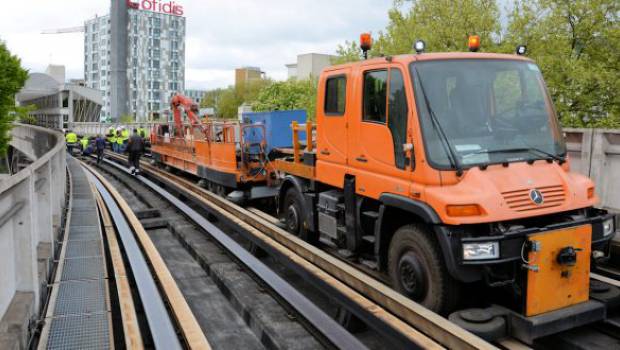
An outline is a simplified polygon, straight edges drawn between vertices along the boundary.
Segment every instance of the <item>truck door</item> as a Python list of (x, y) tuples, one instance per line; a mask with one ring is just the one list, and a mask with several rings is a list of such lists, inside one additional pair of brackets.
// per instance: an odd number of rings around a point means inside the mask
[(348, 111), (349, 107), (347, 103), (348, 98), (347, 93), (350, 89), (351, 80), (349, 74), (349, 68), (324, 73), (319, 83), (317, 104), (316, 108), (317, 122), (317, 180), (335, 186), (343, 186), (344, 177), (347, 160), (347, 133)]
[(362, 97), (359, 103), (361, 110), (356, 120), (351, 122), (350, 133), (357, 137), (349, 137), (349, 163), (356, 171), (356, 193), (377, 199), (383, 193), (390, 192), (404, 195), (408, 194), (411, 175), (411, 166), (404, 150), (403, 145), (410, 142), (408, 132), (408, 121), (410, 112), (406, 94), (404, 70), (396, 66), (390, 68), (386, 66), (368, 69), (362, 72), (361, 83), (358, 87), (362, 92), (354, 95)]

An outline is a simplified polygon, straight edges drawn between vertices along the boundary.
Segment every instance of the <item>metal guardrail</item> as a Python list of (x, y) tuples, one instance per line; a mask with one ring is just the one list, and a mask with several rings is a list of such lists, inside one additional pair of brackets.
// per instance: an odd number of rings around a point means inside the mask
[[(39, 271), (38, 259), (48, 259), (48, 264), (43, 264), (49, 268), (49, 259), (53, 259), (58, 231), (65, 202), (66, 172), (66, 161), (64, 137), (60, 132), (36, 126), (18, 124), (11, 130), (12, 138), (11, 145), (32, 159), (33, 163), (19, 172), (9, 177), (3, 177), (0, 181), (0, 319), (2, 319), (17, 292), (28, 292), (34, 294), (33, 309), (35, 313), (40, 309), (41, 296), (45, 295), (48, 271)], [(40, 247), (49, 246), (50, 256), (40, 256), (39, 251), (46, 251)]]
[(72, 122), (68, 124), (68, 129), (73, 131), (79, 135), (84, 135), (93, 136), (99, 134), (106, 135), (111, 127), (115, 129), (119, 127), (125, 128), (131, 132), (133, 129), (142, 128), (146, 129), (147, 133), (147, 137), (150, 133), (150, 131), (155, 123), (156, 122), (130, 123), (100, 123), (78, 122)]

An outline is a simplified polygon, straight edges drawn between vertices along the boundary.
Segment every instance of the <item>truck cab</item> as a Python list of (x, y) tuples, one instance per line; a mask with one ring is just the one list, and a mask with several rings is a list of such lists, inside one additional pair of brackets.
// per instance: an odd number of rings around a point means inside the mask
[[(592, 180), (571, 171), (561, 128), (539, 67), (530, 59), (520, 55), (469, 52), (465, 53), (424, 53), (376, 58), (327, 68), (321, 74), (318, 85), (316, 121), (316, 146), (297, 157), (303, 172), (284, 160), (280, 167), (286, 174), (279, 193), (279, 210), (282, 220), (290, 231), (310, 241), (332, 246), (345, 258), (385, 274), (395, 289), (434, 311), (447, 314), (466, 304), (496, 302), (513, 314), (525, 319), (562, 310), (565, 315), (581, 313), (575, 306), (589, 302), (589, 273), (592, 266), (609, 255), (609, 241), (615, 234), (614, 216), (594, 207), (598, 200)], [(473, 286), (483, 289), (484, 293), (462, 293)]]

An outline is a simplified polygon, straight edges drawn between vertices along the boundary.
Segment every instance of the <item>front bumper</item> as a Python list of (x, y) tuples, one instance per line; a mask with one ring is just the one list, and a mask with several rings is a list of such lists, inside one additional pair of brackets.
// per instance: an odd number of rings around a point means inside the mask
[[(606, 220), (615, 219), (615, 215), (600, 209), (589, 209), (590, 215), (585, 219), (548, 225), (543, 227), (535, 227), (509, 231), (499, 234), (471, 237), (465, 237), (455, 232), (454, 227), (441, 225), (435, 227), (436, 233), (445, 256), (448, 269), (454, 278), (464, 282), (472, 282), (482, 278), (482, 266), (494, 265), (518, 261), (522, 259), (523, 248), (528, 236), (539, 233), (549, 231), (584, 225), (592, 225), (592, 251), (602, 251), (605, 257), (609, 257), (609, 242), (615, 236), (614, 232), (605, 236), (603, 232), (603, 224)], [(463, 244), (485, 242), (499, 242), (499, 256), (493, 259), (475, 260), (463, 260)]]

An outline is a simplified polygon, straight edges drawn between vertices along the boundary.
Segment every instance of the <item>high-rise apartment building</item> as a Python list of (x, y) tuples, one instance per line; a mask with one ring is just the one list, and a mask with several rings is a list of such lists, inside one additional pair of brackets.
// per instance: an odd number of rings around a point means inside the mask
[[(129, 9), (127, 69), (128, 93), (128, 105), (130, 113), (139, 121), (160, 117), (167, 110), (170, 97), (176, 93), (184, 91), (185, 71), (185, 19), (182, 15), (182, 10), (170, 11), (154, 6), (148, 7), (144, 6), (150, 1), (144, 1)], [(112, 55), (110, 41), (110, 15), (90, 19), (85, 23), (84, 70), (86, 86), (101, 90), (103, 94), (103, 105), (101, 116), (103, 120), (110, 118), (110, 60)]]

